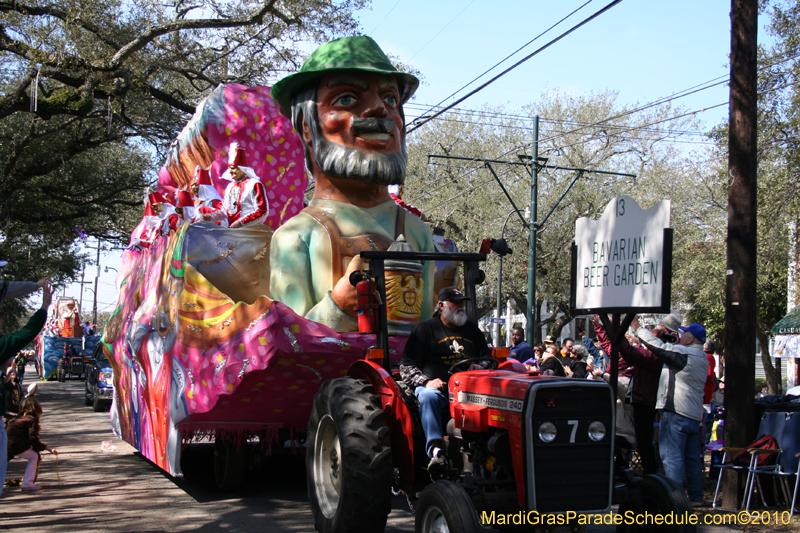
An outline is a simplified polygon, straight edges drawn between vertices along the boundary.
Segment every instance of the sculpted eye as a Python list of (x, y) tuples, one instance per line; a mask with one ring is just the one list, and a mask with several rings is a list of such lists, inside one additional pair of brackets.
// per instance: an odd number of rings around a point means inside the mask
[(346, 94), (341, 96), (334, 100), (333, 105), (346, 107), (351, 105), (355, 103), (356, 99), (353, 95)]
[(398, 105), (398, 101), (397, 97), (393, 94), (388, 94), (384, 96), (384, 101), (388, 104), (393, 107)]

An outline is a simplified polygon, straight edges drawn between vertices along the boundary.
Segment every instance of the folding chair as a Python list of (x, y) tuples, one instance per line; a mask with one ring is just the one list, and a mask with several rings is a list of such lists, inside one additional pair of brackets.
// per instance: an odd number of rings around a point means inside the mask
[[(719, 450), (723, 452), (723, 457), (722, 462), (719, 466), (720, 470), (712, 506), (716, 510), (718, 497), (724, 475), (726, 471), (742, 472), (748, 472), (743, 494), (740, 510), (745, 507), (753, 481), (753, 476), (751, 472), (750, 466), (741, 466), (732, 464), (731, 461), (735, 455), (744, 448), (724, 447)], [(764, 435), (772, 435), (779, 443), (783, 433), (786, 417), (784, 412), (768, 412), (763, 415), (760, 423), (758, 433), (756, 439)], [(751, 464), (753, 464), (753, 456), (751, 456)]]
[[(749, 470), (750, 482), (747, 496), (746, 511), (750, 511), (753, 495), (756, 485), (763, 504), (768, 507), (760, 477), (766, 475), (778, 477), (785, 502), (789, 503), (789, 486), (788, 479), (791, 475), (796, 477), (793, 496), (791, 500), (790, 521), (793, 514), (797, 497), (798, 481), (798, 461), (800, 457), (800, 412), (777, 413), (784, 417), (784, 428), (778, 441), (779, 450), (750, 449), (751, 458)], [(775, 464), (763, 466), (757, 466), (757, 457), (764, 454), (777, 455)]]

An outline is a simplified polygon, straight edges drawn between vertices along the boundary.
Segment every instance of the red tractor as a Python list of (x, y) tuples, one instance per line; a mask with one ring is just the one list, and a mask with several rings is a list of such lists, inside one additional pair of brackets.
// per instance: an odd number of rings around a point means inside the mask
[[(681, 488), (663, 476), (634, 477), (615, 461), (615, 398), (611, 387), (604, 382), (551, 377), (525, 371), (520, 364), (491, 357), (493, 369), (457, 372), (449, 381), (450, 418), (447, 428), (447, 469), (434, 480), (428, 472), (425, 439), (415, 397), (389, 363), (383, 260), (441, 260), (443, 253), (369, 252), (360, 254), (371, 262), (369, 274), (380, 293), (376, 348), (351, 366), (346, 376), (325, 382), (315, 397), (308, 429), (307, 452), (307, 485), (316, 528), (320, 532), (383, 531), (390, 511), (392, 490), (404, 492), (415, 511), (416, 531), (468, 533), (523, 525), (527, 532), (538, 526), (552, 530), (555, 525), (575, 529), (582, 515), (607, 512), (613, 503), (619, 503), (622, 517), (644, 516), (644, 512), (688, 516), (690, 505)], [(464, 262), (469, 320), (476, 321), (475, 284), (483, 281), (483, 273), (478, 267), (485, 254), (448, 254), (448, 259)], [(618, 524), (619, 531), (652, 530), (652, 524)], [(694, 531), (694, 525), (672, 524), (667, 531)], [(466, 369), (474, 360), (464, 360), (452, 366)]]

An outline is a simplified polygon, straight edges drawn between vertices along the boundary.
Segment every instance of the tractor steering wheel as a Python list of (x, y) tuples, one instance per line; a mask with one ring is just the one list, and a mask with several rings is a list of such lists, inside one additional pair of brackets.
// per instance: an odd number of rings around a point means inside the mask
[(494, 364), (488, 369), (496, 369), (499, 365), (500, 362), (493, 357), (485, 356), (483, 357), (478, 357), (465, 359), (457, 362), (450, 366), (450, 373), (460, 372), (464, 370), (456, 370), (456, 368), (462, 365), (477, 363), (485, 361), (489, 361)]

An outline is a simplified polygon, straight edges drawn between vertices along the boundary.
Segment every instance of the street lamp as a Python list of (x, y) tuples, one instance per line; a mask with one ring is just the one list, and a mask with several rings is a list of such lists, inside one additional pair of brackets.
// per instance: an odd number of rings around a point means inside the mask
[(104, 268), (104, 272), (107, 273), (110, 271), (108, 270), (113, 270), (118, 273), (118, 270), (116, 268), (105, 266)]
[[(490, 249), (499, 255), (497, 293), (496, 315), (497, 321), (494, 325), (494, 346), (499, 348), (500, 324), (499, 320), (501, 315), (502, 291), (502, 265), (504, 256), (512, 254), (513, 250), (508, 247), (504, 238), (504, 234), (507, 223), (512, 215), (520, 211), (516, 209), (512, 209), (508, 214), (504, 222), (502, 227), (500, 239), (492, 240)], [(525, 218), (529, 220), (530, 214), (530, 207), (527, 207), (524, 212)], [(507, 335), (509, 330), (507, 324)]]

